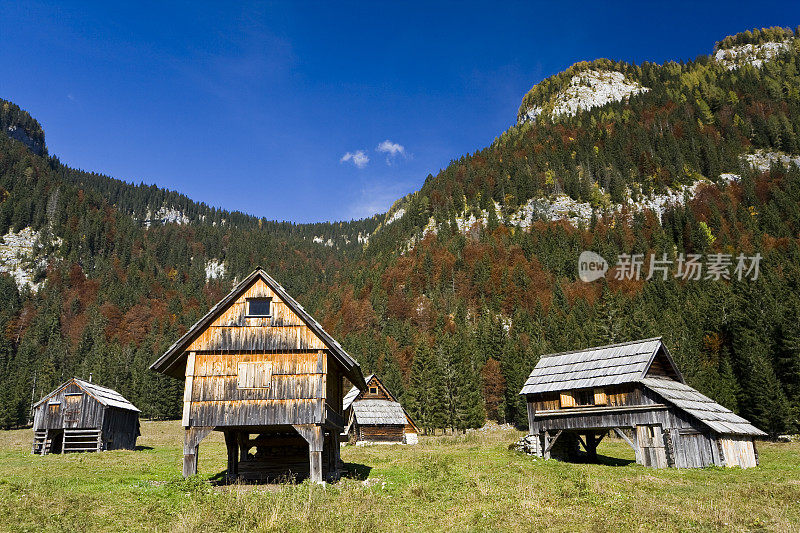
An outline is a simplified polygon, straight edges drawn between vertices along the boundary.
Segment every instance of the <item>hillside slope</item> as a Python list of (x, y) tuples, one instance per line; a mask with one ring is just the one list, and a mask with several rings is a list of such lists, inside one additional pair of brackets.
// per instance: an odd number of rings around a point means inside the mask
[[(39, 292), (19, 291), (11, 278), (0, 278), (0, 369), (0, 426), (24, 422), (35, 376), (37, 395), (69, 375), (94, 373), (95, 379), (120, 390), (149, 416), (176, 416), (181, 384), (146, 371), (153, 359), (227, 290), (233, 280), (260, 264), (272, 273), (358, 358), (366, 372), (378, 372), (424, 427), (476, 427), (489, 417), (525, 425), (524, 403), (516, 396), (527, 374), (542, 353), (663, 334), (690, 384), (774, 434), (797, 428), (800, 409), (800, 247), (800, 172), (794, 164), (800, 151), (800, 58), (796, 33), (778, 28), (748, 32), (721, 40), (713, 54), (685, 63), (633, 65), (605, 60), (581, 63), (537, 85), (524, 97), (516, 123), (485, 148), (459, 158), (381, 216), (362, 221), (313, 225), (273, 223), (196, 204), (178, 194), (73, 170), (7, 136), (0, 136), (1, 234), (29, 229), (38, 231), (30, 266)], [(644, 254), (646, 275), (650, 253), (676, 263), (681, 254), (762, 254), (758, 279), (678, 279), (615, 279), (613, 272), (593, 284), (577, 279), (577, 260), (581, 250), (594, 250), (614, 264), (619, 254)]]

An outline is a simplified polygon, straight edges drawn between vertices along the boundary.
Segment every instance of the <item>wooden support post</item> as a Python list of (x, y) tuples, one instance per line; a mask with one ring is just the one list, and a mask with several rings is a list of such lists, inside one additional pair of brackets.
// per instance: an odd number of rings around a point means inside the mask
[(543, 450), (543, 459), (551, 459), (550, 451), (551, 445), (550, 447), (550, 442), (549, 431), (544, 431), (543, 436), (544, 445)]
[(597, 446), (599, 442), (596, 438), (594, 433), (587, 433), (586, 438), (586, 443), (588, 447), (587, 451), (589, 460), (593, 461), (597, 461)]
[(239, 449), (239, 444), (237, 438), (237, 431), (229, 430), (224, 433), (227, 452), (227, 471), (226, 476), (228, 484), (234, 482), (238, 477)]
[(45, 455), (47, 454), (48, 442), (50, 438), (49, 432), (48, 428), (46, 431), (45, 429), (45, 434), (40, 455)]
[(182, 426), (187, 427), (191, 426), (190, 415), (190, 411), (192, 396), (194, 371), (196, 352), (189, 352), (187, 359), (185, 371), (185, 386), (183, 403)]
[(559, 430), (551, 440), (549, 436), (549, 431), (545, 431), (545, 439), (544, 458), (549, 460), (551, 456), (550, 451), (562, 433), (563, 430)]
[(200, 441), (212, 431), (214, 427), (193, 427), (186, 429), (184, 443), (183, 476), (189, 477), (197, 474), (199, 445)]
[(634, 444), (633, 449), (634, 449), (636, 462), (643, 465), (645, 464), (645, 462), (642, 451), (639, 441), (637, 428), (635, 426), (632, 431), (633, 443)]
[(332, 463), (332, 471), (335, 472), (335, 478), (338, 479), (341, 475), (340, 464), (341, 466), (341, 460), (340, 456), (341, 448), (340, 450), (341, 445), (340, 440), (338, 434), (332, 432), (331, 436), (333, 457)]
[(245, 432), (236, 432), (236, 440), (238, 445), (239, 453), (239, 461), (246, 461), (249, 448), (249, 433)]
[(309, 448), (309, 455), (310, 477), (311, 481), (315, 483), (322, 483), (322, 452), (324, 445), (324, 431), (321, 425), (312, 424), (292, 425), (304, 439), (308, 442)]
[(529, 426), (528, 430), (528, 434), (532, 434), (536, 431), (535, 424), (535, 406), (534, 402), (529, 400), (527, 403), (527, 413)]

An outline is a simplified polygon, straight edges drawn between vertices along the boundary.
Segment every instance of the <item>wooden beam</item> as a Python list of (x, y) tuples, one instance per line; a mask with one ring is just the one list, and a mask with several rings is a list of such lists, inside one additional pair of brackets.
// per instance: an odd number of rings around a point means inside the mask
[(183, 477), (189, 477), (195, 475), (197, 472), (199, 446), (200, 441), (214, 429), (213, 427), (194, 427), (186, 429), (184, 440)]
[(322, 453), (324, 445), (324, 431), (322, 425), (312, 424), (292, 425), (304, 439), (308, 442), (309, 450), (310, 480), (315, 483), (322, 483)]
[(604, 439), (607, 434), (606, 432), (602, 433), (601, 433), (595, 442), (595, 447)]
[(239, 449), (237, 438), (237, 432), (233, 430), (224, 431), (225, 440), (227, 451), (227, 467), (226, 478), (229, 483), (235, 481), (238, 477)]
[(636, 445), (625, 434), (620, 428), (615, 427), (614, 430), (624, 441), (636, 451)]
[(668, 409), (667, 404), (652, 404), (650, 405), (616, 406), (610, 407), (606, 406), (600, 407), (582, 407), (551, 410), (544, 410), (536, 412), (535, 416), (538, 418), (577, 414), (607, 413), (612, 412), (625, 412), (647, 410), (661, 410)]
[[(563, 430), (559, 430), (555, 435), (549, 442), (550, 443), (546, 443), (545, 453), (547, 453), (549, 459), (549, 453), (555, 443), (560, 436), (562, 434)], [(549, 440), (549, 432), (545, 432), (545, 434), (548, 438)]]
[(185, 386), (183, 404), (182, 424), (185, 428), (190, 426), (190, 409), (191, 405), (195, 362), (196, 356), (196, 352), (193, 351), (188, 354), (185, 373)]

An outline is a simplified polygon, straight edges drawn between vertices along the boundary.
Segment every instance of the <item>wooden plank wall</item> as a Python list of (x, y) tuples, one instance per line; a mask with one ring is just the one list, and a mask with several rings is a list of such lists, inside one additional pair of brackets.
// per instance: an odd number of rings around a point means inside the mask
[(739, 437), (733, 436), (720, 437), (720, 446), (722, 450), (725, 462), (727, 466), (739, 466), (743, 468), (748, 468), (758, 466), (754, 443), (752, 438), (744, 436)]
[[(96, 400), (82, 391), (76, 384), (72, 383), (37, 407), (34, 414), (34, 430), (69, 428), (98, 428), (102, 426), (104, 406)], [(47, 405), (53, 402), (61, 402), (56, 410)], [(75, 401), (76, 396), (72, 396), (68, 402), (66, 395), (81, 394), (80, 399)]]
[(137, 412), (110, 407), (106, 409), (103, 426), (102, 437), (106, 450), (123, 449), (135, 449), (136, 441), (140, 433), (139, 418)]
[[(320, 350), (313, 352), (263, 353), (197, 353), (195, 357), (190, 398), (188, 426), (232, 426), (323, 423), (324, 417), (324, 404), (327, 392), (326, 375), (328, 368), (326, 352)], [(238, 389), (238, 362), (268, 362), (272, 364), (272, 375), (269, 387), (256, 389)]]
[(329, 365), (328, 372), (326, 379), (326, 403), (336, 414), (343, 415), (343, 403), (344, 389), (342, 373), (338, 365)]
[(707, 435), (700, 432), (689, 430), (670, 430), (675, 466), (681, 468), (696, 468), (710, 466), (715, 464), (712, 446), (716, 445), (716, 440)]
[[(643, 393), (641, 387), (634, 384), (626, 384), (616, 386), (600, 387), (593, 389), (596, 405), (618, 406), (643, 405), (659, 403)], [(556, 392), (531, 395), (535, 410), (540, 411), (556, 410), (562, 408), (578, 407), (571, 390), (563, 393)]]
[(403, 442), (404, 432), (404, 426), (400, 425), (358, 425), (358, 435), (360, 441), (389, 442)]
[[(257, 279), (255, 283), (234, 302), (208, 327), (192, 342), (186, 351), (283, 351), (296, 350), (301, 351), (325, 349), (325, 345), (301, 319), (261, 280)], [(267, 297), (272, 299), (270, 318), (257, 318), (247, 317), (247, 298)]]
[(636, 433), (637, 441), (641, 451), (641, 465), (657, 468), (668, 468), (668, 464), (664, 434), (661, 425), (640, 425), (636, 427)]

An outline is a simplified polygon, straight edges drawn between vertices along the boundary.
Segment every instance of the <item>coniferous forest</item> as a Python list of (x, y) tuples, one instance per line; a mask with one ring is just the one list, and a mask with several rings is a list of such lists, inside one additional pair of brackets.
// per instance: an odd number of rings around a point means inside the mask
[[(197, 203), (178, 193), (66, 167), (44, 147), (45, 133), (36, 120), (11, 102), (0, 101), (0, 127), (24, 130), (24, 138), (0, 135), (0, 235), (31, 227), (41, 235), (28, 266), (39, 289), (19, 288), (13, 278), (0, 275), (0, 429), (26, 424), (31, 402), (72, 376), (87, 377), (119, 391), (151, 418), (179, 418), (183, 383), (149, 371), (147, 366), (257, 265), (266, 269), (358, 360), (366, 373), (375, 372), (425, 429), (480, 427), (487, 418), (525, 426), (525, 403), (517, 394), (541, 354), (662, 335), (688, 383), (773, 435), (800, 430), (800, 168), (775, 161), (767, 170), (746, 165), (742, 156), (759, 150), (800, 155), (800, 32), (772, 27), (727, 37), (718, 48), (786, 41), (790, 46), (759, 67), (744, 62), (735, 69), (707, 54), (687, 62), (628, 64), (604, 59), (577, 64), (535, 86), (523, 99), (520, 116), (533, 104), (547, 110), (573, 77), (589, 69), (620, 72), (649, 91), (569, 116), (542, 115), (509, 128), (487, 147), (457, 159), (392, 208), (390, 214), (357, 221), (307, 224), (270, 221)], [(624, 253), (676, 257), (682, 254), (762, 254), (761, 269), (756, 280), (615, 279), (612, 275), (589, 284), (578, 279), (577, 260), (581, 250), (592, 250), (610, 260)], [(576, 223), (539, 216), (528, 228), (510, 223), (505, 218), (533, 199), (563, 195), (594, 207), (592, 219)], [(695, 193), (659, 212), (631, 208), (625, 200), (646, 198), (700, 182)], [(163, 207), (181, 212), (188, 223), (145, 223)], [(207, 278), (208, 261), (224, 262), (224, 276)], [(465, 231), (457, 222), (472, 214), (480, 220)]]

